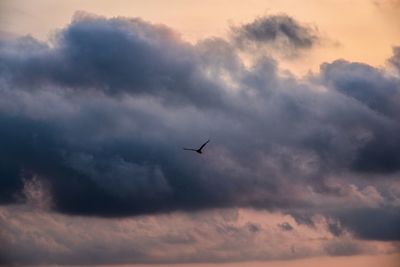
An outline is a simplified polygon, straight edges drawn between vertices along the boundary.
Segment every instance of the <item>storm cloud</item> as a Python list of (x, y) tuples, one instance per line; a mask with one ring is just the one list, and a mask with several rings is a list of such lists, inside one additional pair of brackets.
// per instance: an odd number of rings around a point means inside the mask
[[(47, 189), (52, 210), (66, 214), (116, 217), (217, 208), (249, 207), (298, 214), (305, 210), (309, 213), (322, 213), (340, 220), (344, 228), (352, 230), (362, 238), (384, 240), (399, 240), (398, 229), (400, 190), (387, 191), (387, 187), (398, 188), (395, 177), (400, 168), (399, 79), (384, 70), (363, 64), (340, 60), (322, 65), (320, 72), (305, 79), (279, 73), (277, 60), (262, 55), (248, 68), (239, 58), (236, 41), (213, 38), (202, 40), (193, 45), (181, 40), (173, 30), (163, 25), (155, 25), (139, 19), (117, 18), (108, 19), (79, 13), (67, 27), (58, 31), (51, 42), (46, 43), (27, 37), (0, 41), (0, 165), (0, 199), (2, 204), (21, 202), (25, 198), (24, 187), (33, 179)], [(314, 32), (301, 26), (288, 16), (276, 16), (258, 20), (239, 29), (238, 34), (256, 42), (269, 42), (283, 37), (290, 46), (303, 49), (312, 47), (315, 42)], [(390, 216), (389, 228), (378, 221), (368, 228), (363, 228), (363, 221), (355, 218), (351, 210), (363, 210), (362, 214), (380, 214)], [(210, 142), (201, 156), (183, 151), (182, 146), (196, 146), (210, 138)], [(342, 213), (343, 201), (348, 204), (349, 212)], [(384, 234), (374, 233), (384, 228)], [(321, 212), (324, 206), (330, 212)]]
[(400, 150), (400, 143), (399, 139), (395, 137), (399, 131), (400, 107), (400, 80), (394, 76), (390, 76), (383, 71), (361, 63), (352, 63), (341, 60), (328, 64), (323, 64), (321, 68), (321, 77), (326, 85), (333, 90), (335, 90), (361, 103), (385, 118), (388, 124), (393, 124), (383, 129), (375, 129), (369, 140), (360, 150), (353, 164), (353, 168), (360, 171), (371, 171), (381, 173), (399, 171), (400, 159), (398, 151)]

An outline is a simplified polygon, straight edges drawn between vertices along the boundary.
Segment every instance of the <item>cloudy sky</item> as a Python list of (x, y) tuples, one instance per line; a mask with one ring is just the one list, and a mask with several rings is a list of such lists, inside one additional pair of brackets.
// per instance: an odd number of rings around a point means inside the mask
[[(380, 266), (397, 267), (400, 261), (400, 20), (400, 2), (395, 0), (346, 0), (194, 1), (127, 1), (123, 0), (103, 1), (0, 1), (0, 266), (193, 266), (213, 267), (236, 266)], [(211, 139), (201, 155), (181, 148), (198, 146)]]

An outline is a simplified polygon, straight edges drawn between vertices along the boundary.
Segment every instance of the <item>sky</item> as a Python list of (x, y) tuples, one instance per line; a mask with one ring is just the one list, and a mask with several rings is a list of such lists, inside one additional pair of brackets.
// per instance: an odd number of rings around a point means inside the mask
[[(400, 30), (400, 2), (395, 0), (224, 1), (122, 1), (32, 1), (0, 1), (0, 265), (9, 266), (282, 266), (400, 266)], [(198, 147), (210, 138), (201, 155), (181, 148)]]

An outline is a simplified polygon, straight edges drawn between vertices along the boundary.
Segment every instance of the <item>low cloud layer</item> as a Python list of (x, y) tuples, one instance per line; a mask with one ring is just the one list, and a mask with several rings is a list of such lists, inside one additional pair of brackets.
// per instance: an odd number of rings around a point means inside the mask
[(2, 251), (0, 259), (16, 265), (33, 264), (65, 264), (94, 265), (98, 264), (171, 263), (188, 263), (254, 261), (278, 260), (320, 256), (347, 256), (361, 254), (396, 252), (396, 246), (381, 242), (367, 242), (352, 239), (350, 235), (334, 236), (329, 232), (326, 219), (320, 216), (309, 217), (315, 223), (313, 228), (298, 224), (288, 215), (239, 209), (216, 210), (194, 213), (175, 213), (153, 216), (145, 216), (115, 220), (75, 217), (29, 210), (26, 206), (0, 208), (0, 225), (2, 229)]
[[(51, 43), (44, 43), (29, 37), (0, 41), (0, 153), (0, 200), (2, 204), (20, 203), (31, 197), (27, 192), (30, 180), (40, 184), (41, 191), (46, 192), (46, 207), (63, 214), (106, 217), (120, 217), (179, 211), (193, 211), (220, 208), (248, 207), (290, 214), (299, 220), (317, 213), (334, 221), (329, 230), (336, 235), (349, 231), (361, 239), (384, 240), (400, 240), (400, 184), (396, 178), (400, 170), (400, 79), (383, 69), (342, 60), (323, 64), (319, 73), (302, 79), (280, 74), (277, 60), (260, 55), (249, 68), (240, 60), (236, 42), (217, 38), (203, 40), (194, 45), (185, 42), (170, 28), (136, 19), (119, 18), (107, 19), (80, 13), (66, 28), (59, 30)], [(238, 30), (241, 35), (250, 34), (257, 42), (283, 34), (291, 45), (301, 48), (310, 48), (314, 43), (313, 33), (295, 23), (292, 18), (279, 16), (258, 20)], [(182, 150), (182, 146), (197, 146), (209, 138), (210, 142), (201, 156)], [(260, 27), (273, 24), (271, 37)], [(280, 222), (280, 228), (289, 233), (291, 225)], [(383, 219), (373, 219), (367, 228), (364, 221), (371, 217)], [(258, 228), (254, 225), (249, 227), (256, 233)]]

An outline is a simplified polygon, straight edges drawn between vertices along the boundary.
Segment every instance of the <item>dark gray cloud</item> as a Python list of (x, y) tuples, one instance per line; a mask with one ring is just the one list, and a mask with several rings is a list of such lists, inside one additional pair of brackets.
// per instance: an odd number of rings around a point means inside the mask
[[(303, 82), (289, 75), (280, 77), (275, 60), (264, 56), (257, 58), (252, 66), (246, 67), (237, 55), (236, 44), (219, 38), (203, 40), (194, 46), (183, 41), (167, 26), (149, 24), (139, 19), (116, 18), (112, 19), (82, 15), (58, 32), (53, 43), (46, 44), (29, 37), (0, 41), (0, 143), (0, 196), (2, 204), (21, 201), (25, 182), (35, 178), (47, 185), (53, 210), (64, 213), (99, 216), (124, 216), (227, 207), (247, 207), (283, 211), (309, 223), (308, 215), (320, 212), (327, 205), (330, 215), (339, 218), (342, 224), (365, 238), (389, 240), (388, 235), (398, 238), (395, 227), (391, 227), (382, 235), (373, 234), (385, 225), (377, 220), (372, 229), (361, 230), (361, 221), (353, 220), (353, 213), (338, 216), (343, 199), (349, 198), (356, 209), (384, 201), (374, 208), (385, 214), (388, 205), (395, 205), (398, 194), (385, 194), (385, 187), (375, 175), (383, 175), (387, 183), (395, 183), (392, 178), (400, 169), (399, 142), (397, 137), (400, 133), (398, 101), (399, 79), (381, 70), (362, 64), (338, 61), (323, 66), (319, 74)], [(313, 34), (284, 15), (260, 20), (243, 28), (272, 23), (276, 31), (296, 47), (307, 48), (314, 44)], [(196, 146), (208, 138), (212, 140), (201, 157), (182, 150), (182, 146)], [(328, 178), (347, 176), (348, 188), (328, 184)], [(367, 181), (372, 188), (366, 193)], [(395, 214), (391, 218), (395, 222), (399, 217)], [(328, 191), (331, 203), (325, 200)]]
[(325, 247), (326, 252), (330, 255), (333, 256), (348, 256), (360, 254), (361, 250), (362, 252), (362, 246), (361, 248), (359, 244), (352, 242), (337, 242), (333, 241), (333, 242), (328, 243)]
[(55, 38), (53, 49), (29, 37), (23, 38), (14, 42), (2, 42), (1, 72), (13, 86), (23, 86), (33, 90), (47, 84), (55, 84), (77, 90), (87, 90), (95, 88), (109, 94), (120, 94), (125, 93), (156, 96), (171, 101), (183, 102), (192, 99), (191, 104), (216, 105), (220, 104), (222, 90), (212, 90), (217, 86), (210, 80), (206, 80), (199, 76), (199, 61), (198, 56), (190, 45), (178, 40), (178, 35), (165, 26), (157, 25), (151, 25), (139, 19), (107, 19), (85, 15), (83, 19), (77, 16), (69, 27), (59, 32)]
[(364, 208), (348, 210), (340, 213), (339, 217), (343, 224), (347, 227), (354, 233), (358, 236), (366, 239), (375, 240), (395, 241), (400, 239), (400, 208), (391, 208), (389, 207), (384, 209), (380, 208)]
[(389, 60), (389, 61), (400, 73), (400, 46), (399, 48), (398, 46), (393, 48), (393, 55)]
[(390, 77), (383, 71), (375, 68), (366, 64), (358, 63), (352, 63), (342, 60), (338, 60), (328, 64), (323, 64), (321, 67), (321, 77), (327, 85), (337, 91), (355, 99), (366, 105), (373, 110), (394, 119), (399, 119), (400, 109), (400, 80), (396, 77)]
[[(332, 89), (337, 91), (358, 101), (380, 115), (388, 119), (388, 123), (393, 125), (380, 129), (374, 129), (372, 134), (368, 137), (364, 146), (360, 149), (356, 158), (353, 163), (353, 168), (362, 171), (371, 171), (384, 173), (398, 171), (400, 166), (400, 158), (399, 154), (400, 146), (400, 141), (395, 137), (399, 131), (399, 126), (398, 122), (400, 118), (400, 81), (397, 77), (391, 76), (382, 71), (365, 64), (348, 62), (339, 60), (332, 63), (322, 65), (320, 76), (324, 83)], [(391, 120), (396, 123), (390, 123)]]
[(249, 46), (272, 46), (284, 50), (285, 53), (294, 55), (297, 54), (297, 50), (309, 49), (316, 45), (320, 38), (318, 32), (315, 28), (300, 23), (287, 15), (283, 14), (281, 15), (273, 15), (260, 17), (249, 23), (242, 25), (239, 27), (233, 27), (232, 32), (234, 39), (240, 47), (245, 48)]
[(328, 230), (335, 236), (339, 236), (343, 234), (343, 229), (340, 223), (341, 222), (335, 221), (331, 222), (329, 222), (328, 225)]

